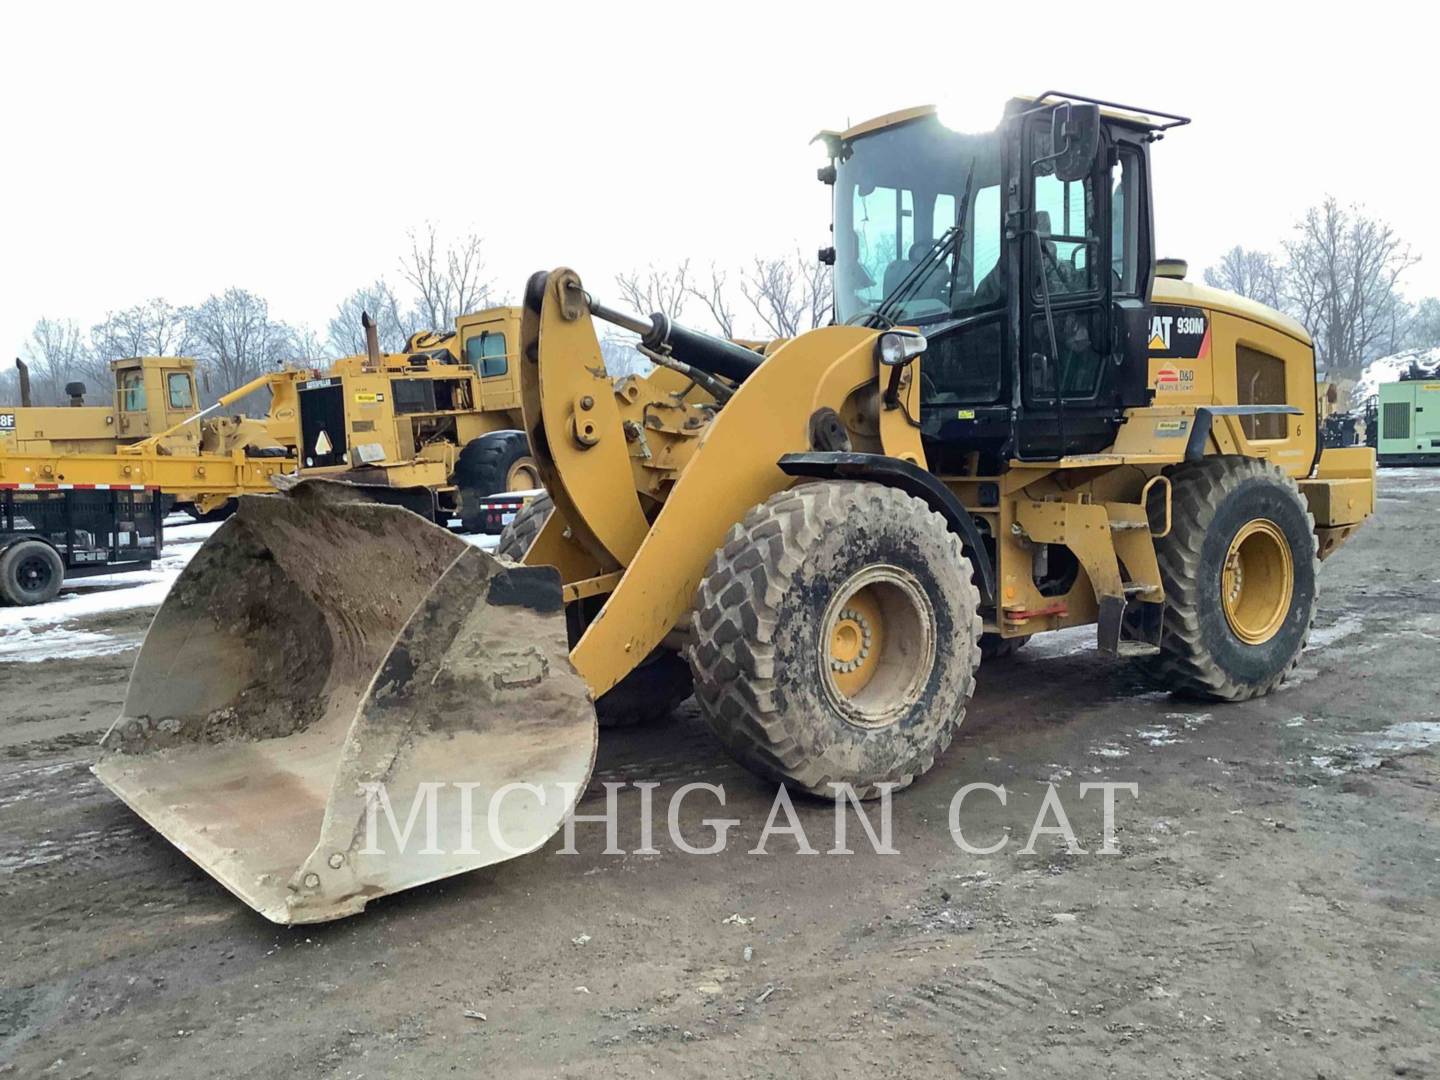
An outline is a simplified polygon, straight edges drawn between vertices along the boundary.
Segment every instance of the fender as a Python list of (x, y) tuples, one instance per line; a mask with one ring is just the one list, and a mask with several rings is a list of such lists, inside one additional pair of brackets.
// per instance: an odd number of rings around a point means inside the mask
[(1251, 404), (1247, 405), (1206, 405), (1196, 408), (1195, 419), (1185, 449), (1185, 461), (1196, 462), (1203, 460), (1212, 429), (1214, 416), (1250, 416), (1280, 414), (1289, 415), (1302, 415), (1302, 410), (1294, 405)]
[(881, 454), (815, 451), (787, 454), (780, 458), (778, 465), (789, 476), (826, 479), (855, 479), (886, 484), (923, 501), (944, 518), (952, 531), (961, 536), (965, 550), (973, 565), (982, 605), (992, 607), (996, 604), (997, 593), (995, 568), (972, 517), (951, 491), (931, 473), (911, 462)]

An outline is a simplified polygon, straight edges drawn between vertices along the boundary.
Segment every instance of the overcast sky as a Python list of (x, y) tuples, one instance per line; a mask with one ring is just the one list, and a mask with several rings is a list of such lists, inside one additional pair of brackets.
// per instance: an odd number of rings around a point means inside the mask
[(530, 270), (570, 264), (597, 295), (613, 297), (615, 272), (690, 257), (703, 265), (827, 242), (828, 192), (815, 179), (814, 132), (918, 103), (990, 100), (1054, 87), (1192, 115), (1195, 122), (1154, 147), (1158, 252), (1189, 258), (1193, 274), (1234, 243), (1275, 248), (1302, 209), (1330, 192), (1391, 221), (1425, 259), (1405, 280), (1409, 297), (1440, 293), (1440, 219), (1435, 210), (1436, 133), (1426, 120), (1439, 58), (1420, 4), (1367, 3), (1342, 25), (1301, 6), (1223, 5), (868, 3), (469, 4), (126, 3), (8, 4), (0, 16), (0, 142), (4, 155), (0, 216), (0, 346), (14, 355), (39, 316), (74, 318), (87, 328), (110, 311), (158, 295), (183, 305), (234, 284), (268, 297), (275, 317), (321, 330), (344, 294), (394, 269), (408, 228), (432, 222), (444, 233), (482, 233), (491, 276), (514, 298)]

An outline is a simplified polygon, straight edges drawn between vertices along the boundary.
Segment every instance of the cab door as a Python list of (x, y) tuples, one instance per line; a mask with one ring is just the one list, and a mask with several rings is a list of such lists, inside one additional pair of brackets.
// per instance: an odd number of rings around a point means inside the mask
[(518, 379), (519, 369), (511, 350), (518, 348), (518, 334), (508, 332), (508, 320), (502, 318), (473, 323), (461, 327), (463, 361), (477, 374), (481, 397), (476, 405), (483, 411), (518, 409), (520, 405)]
[(1051, 111), (1045, 111), (1028, 120), (1022, 133), (1021, 148), (1026, 201), (1021, 238), (1020, 343), (1021, 395), (1024, 417), (1017, 433), (1017, 453), (1023, 457), (1055, 457), (1105, 445), (1104, 424), (1096, 424), (1097, 414), (1113, 405), (1117, 348), (1111, 322), (1115, 282), (1111, 264), (1109, 154), (1104, 136), (1089, 173), (1079, 179), (1064, 181), (1055, 174)]

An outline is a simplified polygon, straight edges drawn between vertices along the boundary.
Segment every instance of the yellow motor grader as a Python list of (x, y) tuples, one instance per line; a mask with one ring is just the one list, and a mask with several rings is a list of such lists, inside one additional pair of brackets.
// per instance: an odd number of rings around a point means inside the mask
[[(525, 431), (554, 508), (535, 503), (504, 545), (517, 559), (493, 558), (401, 508), (367, 502), (356, 488), (305, 482), (283, 496), (248, 498), (182, 574), (152, 625), (96, 774), (128, 804), (248, 904), (280, 923), (340, 918), (384, 894), (536, 850), (559, 828), (589, 779), (605, 703), (673, 698), (679, 664), (717, 738), (752, 769), (810, 793), (849, 783), (861, 796), (908, 784), (935, 764), (963, 719), (981, 657), (1049, 630), (1094, 623), (1100, 651), (1130, 656), (1160, 689), (1232, 702), (1275, 690), (1294, 666), (1312, 626), (1319, 565), (1373, 510), (1374, 464), (1370, 450), (1320, 450), (1312, 343), (1298, 324), (1257, 304), (1183, 281), (1183, 268), (1155, 259), (1148, 155), (1155, 138), (1185, 119), (1064, 94), (1011, 101), (994, 131), (954, 132), (928, 107), (823, 134), (832, 159), (820, 176), (834, 191), (835, 323), (758, 352), (671, 324), (605, 308), (568, 268), (535, 275), (526, 286), (518, 352)], [(647, 379), (610, 380), (601, 361), (596, 320), (634, 330), (659, 368)]]

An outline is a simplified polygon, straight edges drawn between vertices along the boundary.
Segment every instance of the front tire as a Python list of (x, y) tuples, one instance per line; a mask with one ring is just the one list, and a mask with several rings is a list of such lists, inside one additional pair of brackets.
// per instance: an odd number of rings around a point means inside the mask
[(979, 597), (959, 539), (925, 503), (882, 484), (822, 480), (776, 494), (732, 528), (707, 568), (696, 598), (694, 643), (687, 649), (698, 703), (706, 720), (731, 753), (755, 772), (829, 798), (832, 783), (850, 783), (862, 799), (879, 794), (881, 783), (903, 788), (932, 766), (962, 720), (980, 658)]
[(1247, 457), (1217, 456), (1171, 469), (1173, 523), (1169, 535), (1155, 542), (1166, 598), (1160, 655), (1141, 661), (1142, 670), (1157, 687), (1188, 696), (1235, 702), (1263, 695), (1278, 687), (1296, 664), (1310, 633), (1317, 593), (1318, 561), (1313, 519), (1295, 481), (1273, 465)]
[(597, 720), (601, 728), (610, 729), (652, 724), (669, 718), (678, 706), (691, 696), (693, 688), (691, 672), (684, 659), (674, 652), (660, 649), (608, 691), (601, 695), (596, 702)]
[(0, 554), (0, 597), (12, 605), (23, 606), (48, 602), (58, 594), (64, 579), (64, 563), (57, 551), (48, 544), (35, 540), (24, 540), (13, 545)]
[[(620, 728), (654, 723), (669, 717), (692, 693), (691, 673), (684, 660), (675, 653), (660, 649), (630, 672), (614, 687), (596, 701), (597, 719), (601, 728)], [(543, 492), (528, 501), (503, 530), (496, 551), (497, 555), (520, 563), (553, 511), (554, 505), (550, 495)]]

